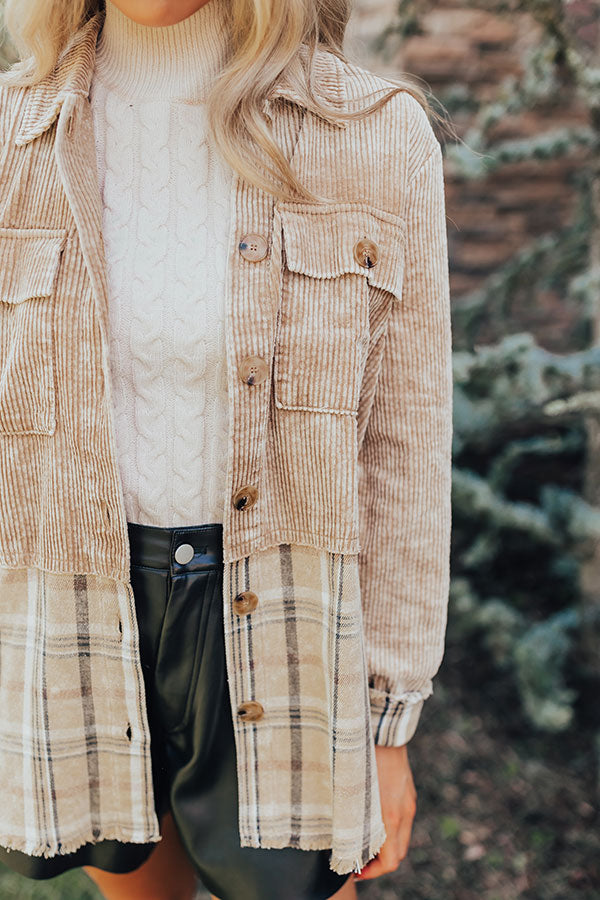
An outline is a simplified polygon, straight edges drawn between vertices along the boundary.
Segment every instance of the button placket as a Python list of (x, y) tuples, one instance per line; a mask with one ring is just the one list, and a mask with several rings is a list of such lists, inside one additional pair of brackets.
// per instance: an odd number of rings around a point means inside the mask
[[(258, 484), (261, 462), (260, 447), (262, 443), (262, 432), (266, 426), (266, 407), (268, 403), (268, 395), (260, 393), (260, 406), (246, 406), (246, 395), (239, 395), (234, 402), (242, 407), (239, 414), (243, 421), (249, 424), (245, 427), (246, 433), (250, 428), (249, 418), (260, 416), (262, 428), (257, 430), (254, 423), (251, 430), (255, 436), (258, 432), (257, 444), (242, 461), (234, 451), (233, 458), (233, 491), (231, 495), (231, 505), (236, 513), (248, 513), (258, 500)], [(242, 261), (236, 270), (232, 285), (233, 297), (240, 295), (245, 296), (250, 286), (253, 296), (256, 292), (257, 314), (252, 321), (253, 333), (261, 344), (274, 325), (269, 318), (271, 311), (267, 303), (262, 303), (258, 300), (269, 287), (269, 277), (267, 267), (250, 272)], [(247, 262), (256, 263), (269, 258), (272, 217), (263, 221), (245, 222), (240, 221), (235, 224), (241, 230), (237, 244), (238, 254)], [(237, 359), (237, 375), (244, 384), (244, 391), (249, 388), (253, 389), (269, 380), (271, 369), (271, 361), (252, 353), (250, 346), (250, 353)], [(256, 479), (256, 483), (234, 484), (242, 472), (246, 479)], [(233, 298), (233, 328), (240, 327), (241, 323), (236, 322), (236, 302)], [(245, 310), (240, 306), (240, 315), (245, 323)], [(231, 524), (235, 534), (236, 525), (234, 520)], [(264, 227), (264, 234), (259, 232)]]

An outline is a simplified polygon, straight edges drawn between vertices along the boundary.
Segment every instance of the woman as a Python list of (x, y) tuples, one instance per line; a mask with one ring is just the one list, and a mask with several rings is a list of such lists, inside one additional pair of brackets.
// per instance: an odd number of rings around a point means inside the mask
[(220, 900), (354, 898), (354, 881), (394, 871), (407, 852), (417, 799), (406, 750), (443, 654), (449, 574), (451, 405), (451, 336), (441, 147), (430, 125), (426, 97), (414, 85), (382, 78), (346, 60), (341, 49), (350, 4), (343, 0), (220, 0), (171, 2), (7, 0), (6, 23), (21, 56), (0, 87), (0, 555), (0, 686), (1, 858), (31, 878), (46, 878), (82, 865), (107, 898), (188, 898), (198, 876)]

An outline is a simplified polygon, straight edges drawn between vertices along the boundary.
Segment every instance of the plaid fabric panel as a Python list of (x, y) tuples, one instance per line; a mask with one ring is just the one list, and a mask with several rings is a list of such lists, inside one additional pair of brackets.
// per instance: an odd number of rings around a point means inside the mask
[[(269, 848), (331, 849), (330, 868), (341, 873), (359, 869), (377, 853), (385, 838), (381, 812), (373, 741), (356, 556), (340, 554), (300, 545), (280, 544), (224, 566), (225, 630), (230, 691), (236, 738), (240, 803), (240, 836), (242, 845)], [(248, 615), (237, 615), (232, 605), (237, 593), (253, 589), (260, 599), (257, 608)], [(254, 699), (264, 706), (264, 717), (254, 722), (239, 719), (238, 704)]]
[(370, 687), (370, 695), (371, 715), (375, 744), (387, 746), (401, 746), (407, 743), (413, 736), (417, 728), (425, 698), (424, 693), (416, 691), (407, 693), (401, 698), (396, 698), (382, 691)]
[(94, 575), (53, 574), (37, 568), (0, 569), (0, 769), (3, 779), (3, 801), (0, 813), (0, 844), (39, 857), (71, 852), (86, 842), (113, 839), (131, 842), (153, 842), (161, 839), (154, 809), (148, 727), (132, 590), (126, 584)]

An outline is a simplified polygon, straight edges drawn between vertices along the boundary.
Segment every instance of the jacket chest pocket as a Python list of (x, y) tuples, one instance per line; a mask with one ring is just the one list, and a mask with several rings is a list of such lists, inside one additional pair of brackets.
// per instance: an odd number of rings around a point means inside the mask
[(404, 219), (356, 202), (348, 202), (331, 207), (284, 201), (276, 205), (275, 228), (280, 222), (282, 251), (279, 308), (273, 366), (274, 405), (284, 409), (357, 415), (362, 379), (369, 348), (375, 305), (390, 310), (392, 301), (401, 299), (405, 234)]
[(31, 434), (53, 434), (56, 427), (56, 399), (54, 369), (54, 317), (55, 289), (61, 255), (68, 232), (63, 229), (38, 229), (0, 228), (0, 435)]

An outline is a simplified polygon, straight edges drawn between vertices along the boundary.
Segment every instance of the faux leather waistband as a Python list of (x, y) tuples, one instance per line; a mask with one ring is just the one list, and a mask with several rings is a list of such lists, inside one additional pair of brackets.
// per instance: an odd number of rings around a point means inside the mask
[(213, 523), (184, 527), (160, 527), (128, 522), (131, 565), (143, 566), (165, 570), (170, 569), (172, 574), (176, 574), (218, 568), (223, 564), (223, 527), (221, 523)]

